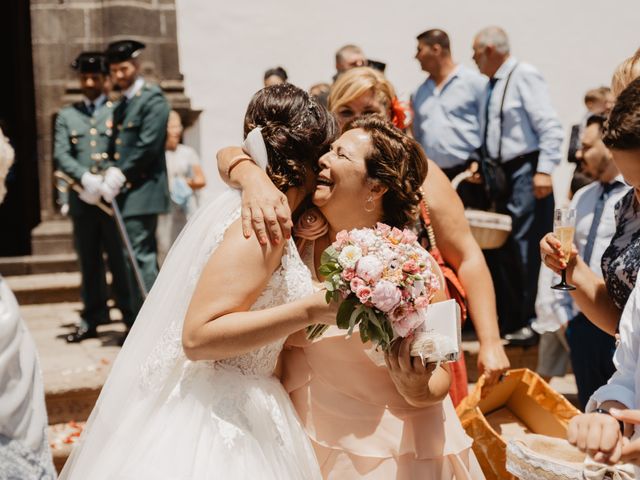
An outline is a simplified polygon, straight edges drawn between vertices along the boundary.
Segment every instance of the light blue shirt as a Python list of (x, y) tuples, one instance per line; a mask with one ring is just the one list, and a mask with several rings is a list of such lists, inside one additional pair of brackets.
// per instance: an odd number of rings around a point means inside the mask
[[(555, 331), (577, 315), (579, 311), (572, 298), (568, 293), (549, 288), (560, 281), (560, 277), (543, 265), (540, 272), (538, 287), (538, 294), (535, 305), (537, 317), (532, 326), (537, 332)], [(631, 188), (624, 183), (623, 177), (620, 175), (615, 178), (619, 183), (611, 192), (604, 204), (600, 221), (597, 228), (595, 240), (589, 264), (590, 269), (602, 278), (601, 259), (603, 254), (609, 245), (616, 230), (615, 205)], [(603, 190), (601, 182), (596, 181), (578, 190), (573, 197), (570, 207), (576, 209), (576, 224), (574, 242), (580, 255), (584, 254), (596, 206)]]
[[(561, 160), (561, 148), (564, 136), (562, 127), (552, 106), (546, 82), (536, 68), (526, 63), (518, 63), (515, 58), (509, 57), (501, 66), (493, 77), (498, 79), (491, 96), (489, 106), (487, 138), (487, 147), (489, 155), (494, 159), (498, 156), (500, 132), (500, 105), (509, 73), (516, 67), (508, 86), (503, 109), (502, 162), (505, 163), (519, 156), (539, 150), (537, 172), (550, 174)], [(485, 113), (487, 93), (485, 93), (480, 115), (481, 133), (485, 128)]]
[(477, 72), (459, 64), (439, 89), (434, 80), (429, 78), (417, 89), (412, 98), (412, 105), (415, 117), (413, 124), (414, 136), (422, 146), (427, 156), (443, 168), (455, 167), (465, 163), (481, 143), (479, 118), (487, 80)]

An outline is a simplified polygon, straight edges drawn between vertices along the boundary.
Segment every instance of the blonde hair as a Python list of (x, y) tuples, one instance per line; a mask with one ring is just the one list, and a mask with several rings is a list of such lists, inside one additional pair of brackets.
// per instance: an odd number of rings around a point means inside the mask
[(611, 83), (611, 90), (614, 96), (616, 97), (636, 78), (640, 76), (640, 48), (635, 53), (635, 54), (623, 61), (616, 69), (613, 75)]
[(328, 99), (328, 107), (331, 112), (335, 112), (341, 107), (360, 97), (372, 89), (374, 94), (381, 102), (389, 113), (391, 108), (392, 102), (396, 95), (395, 90), (391, 84), (384, 76), (381, 72), (369, 67), (358, 67), (349, 70), (338, 77), (331, 89)]

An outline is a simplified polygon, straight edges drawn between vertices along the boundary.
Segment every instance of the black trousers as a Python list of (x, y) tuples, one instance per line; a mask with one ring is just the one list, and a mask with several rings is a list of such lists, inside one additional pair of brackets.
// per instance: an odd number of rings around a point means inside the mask
[(606, 383), (616, 370), (612, 360), (615, 350), (615, 338), (593, 325), (583, 314), (579, 314), (569, 322), (566, 334), (567, 341), (569, 345), (571, 362), (577, 385), (579, 402), (583, 410), (592, 394), (599, 388)]
[(536, 173), (538, 152), (534, 152), (507, 162), (504, 166), (509, 182), (509, 194), (507, 200), (497, 206), (497, 211), (512, 216), (512, 232), (506, 244), (500, 249), (485, 251), (485, 257), (492, 275), (496, 292), (500, 331), (504, 334), (509, 333), (529, 324), (535, 317), (535, 306), (538, 278), (541, 262), (539, 251), (539, 242), (544, 235), (553, 230), (553, 220), (554, 198), (552, 194), (542, 199), (536, 199), (533, 194), (533, 177)]
[(112, 293), (117, 307), (121, 312), (125, 323), (133, 322), (133, 312), (131, 300), (131, 288), (126, 261), (117, 228), (112, 218), (97, 208), (93, 208), (88, 212), (72, 217), (74, 241), (78, 257), (82, 280), (81, 287), (81, 295), (83, 303), (82, 320), (83, 326), (94, 329), (99, 323), (103, 323), (109, 320), (107, 301), (110, 295), (108, 291), (105, 275), (106, 271), (102, 253), (107, 253), (107, 264), (112, 276)]

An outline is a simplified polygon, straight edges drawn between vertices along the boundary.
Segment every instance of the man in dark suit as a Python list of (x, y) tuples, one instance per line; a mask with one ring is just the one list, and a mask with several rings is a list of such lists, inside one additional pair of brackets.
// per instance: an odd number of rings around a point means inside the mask
[[(108, 203), (115, 198), (120, 208), (131, 244), (147, 290), (150, 290), (158, 273), (156, 234), (158, 214), (167, 212), (169, 207), (169, 196), (164, 148), (165, 144), (167, 123), (170, 107), (159, 86), (148, 83), (139, 75), (138, 54), (146, 47), (142, 43), (132, 40), (123, 40), (109, 44), (106, 53), (114, 86), (123, 93), (113, 112), (114, 129), (110, 147), (111, 167), (106, 171), (101, 189), (102, 196)], [(137, 287), (132, 291), (134, 312), (138, 311), (144, 299)], [(129, 269), (131, 285), (136, 285), (133, 269)]]
[(69, 195), (70, 214), (73, 224), (74, 241), (79, 261), (82, 280), (81, 293), (83, 304), (80, 327), (66, 338), (68, 342), (77, 342), (97, 336), (96, 325), (109, 322), (109, 312), (106, 301), (108, 297), (103, 258), (103, 250), (107, 253), (109, 269), (112, 274), (112, 288), (117, 307), (121, 310), (125, 322), (131, 323), (134, 317), (131, 304), (129, 279), (121, 242), (113, 219), (95, 206), (100, 200), (103, 179), (100, 173), (108, 164), (108, 150), (113, 129), (112, 116), (114, 106), (104, 93), (108, 70), (104, 53), (84, 52), (77, 57), (72, 66), (78, 73), (83, 95), (83, 100), (63, 108), (56, 118), (54, 156), (58, 168), (83, 186), (84, 191), (80, 196), (72, 190)]

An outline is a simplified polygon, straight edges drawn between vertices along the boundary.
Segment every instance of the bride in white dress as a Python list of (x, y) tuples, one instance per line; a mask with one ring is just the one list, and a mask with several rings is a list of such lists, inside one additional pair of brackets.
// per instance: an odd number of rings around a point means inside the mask
[[(278, 245), (260, 245), (255, 238), (243, 239), (240, 221), (240, 196), (230, 190), (203, 207), (189, 222), (175, 244), (116, 361), (79, 442), (61, 474), (61, 479), (158, 480), (250, 479), (254, 480), (321, 479), (320, 471), (311, 445), (281, 384), (273, 373), (286, 336), (318, 321), (335, 322), (335, 307), (327, 305), (322, 292), (314, 294), (308, 269), (303, 264), (291, 239)], [(336, 134), (330, 114), (301, 90), (288, 84), (261, 89), (251, 100), (245, 119), (246, 146), (257, 163), (268, 163), (267, 172), (286, 195), (293, 210), (301, 204), (313, 175), (311, 167)]]

